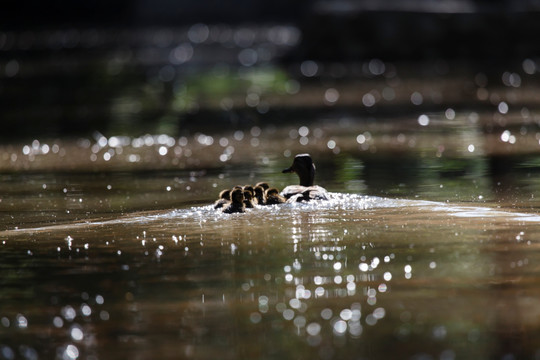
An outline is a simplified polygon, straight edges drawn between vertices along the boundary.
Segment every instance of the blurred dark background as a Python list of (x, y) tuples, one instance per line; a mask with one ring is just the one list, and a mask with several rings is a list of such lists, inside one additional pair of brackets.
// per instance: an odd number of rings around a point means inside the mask
[[(442, 66), (449, 78), (459, 73), (472, 78), (480, 72), (487, 77), (499, 78), (502, 71), (520, 69), (525, 59), (534, 65), (540, 53), (540, 0), (484, 1), (480, 0), (352, 1), (283, 0), (263, 1), (120, 0), (57, 1), (6, 1), (0, 12), (0, 116), (4, 129), (0, 137), (3, 141), (40, 136), (84, 135), (96, 130), (103, 132), (151, 132), (160, 131), (175, 134), (197, 130), (195, 124), (253, 124), (263, 115), (270, 117), (279, 105), (263, 110), (206, 106), (214, 96), (217, 103), (258, 84), (250, 83), (242, 89), (232, 85), (247, 69), (253, 73), (271, 72), (274, 80), (283, 78), (283, 87), (290, 85), (290, 81), (327, 86), (324, 64), (341, 64), (338, 77), (331, 80), (333, 85), (340, 81), (363, 81), (373, 75), (350, 70), (350, 64), (364, 64), (374, 59), (398, 68), (402, 64), (408, 64), (401, 76), (430, 76), (428, 69)], [(217, 66), (231, 77), (227, 82), (230, 87), (218, 93), (207, 93), (201, 78), (212, 78)], [(307, 59), (319, 65), (313, 75), (298, 71)], [(189, 100), (197, 106), (185, 106)], [(195, 94), (188, 91), (203, 88)], [(171, 59), (172, 54), (181, 54), (175, 59)], [(332, 111), (343, 111), (337, 106)]]
[[(425, 1), (384, 2), (368, 1), (318, 2), (314, 3), (312, 9), (313, 14), (302, 27), (308, 40), (306, 54), (324, 59), (374, 57), (391, 60), (461, 59), (484, 61), (499, 61), (537, 54), (540, 48), (535, 38), (540, 28), (538, 8), (529, 1)], [(318, 50), (316, 44), (328, 44), (328, 47), (322, 46)]]
[(5, 1), (0, 14), (0, 29), (22, 31), (47, 29), (181, 27), (198, 23), (217, 24), (221, 23), (234, 24), (288, 23), (298, 26), (305, 38), (297, 52), (309, 58), (340, 60), (357, 59), (361, 57), (378, 57), (386, 59), (420, 59), (432, 57), (445, 57), (490, 58), (494, 61), (509, 58), (539, 54), (540, 44), (536, 39), (540, 29), (540, 0), (445, 0), (441, 1), (423, 0), (390, 1), (362, 0), (344, 0), (330, 1), (308, 0), (288, 1), (284, 0), (262, 1), (234, 0), (226, 2), (215, 0), (158, 0), (72, 1), (53, 0), (49, 1)]

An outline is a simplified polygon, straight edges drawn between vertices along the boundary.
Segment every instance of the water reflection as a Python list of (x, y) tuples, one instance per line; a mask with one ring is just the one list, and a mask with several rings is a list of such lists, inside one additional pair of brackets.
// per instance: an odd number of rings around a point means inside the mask
[[(306, 358), (337, 359), (358, 356), (368, 358), (529, 358), (538, 354), (538, 233), (538, 116), (535, 111), (536, 60), (528, 59), (499, 73), (457, 73), (452, 63), (437, 61), (419, 82), (411, 68), (376, 58), (350, 63), (328, 63), (302, 58), (285, 69), (275, 64), (301, 40), (297, 27), (234, 27), (199, 23), (184, 29), (110, 33), (102, 30), (0, 33), (0, 48), (19, 50), (0, 61), (8, 88), (7, 101), (20, 95), (19, 81), (44, 74), (72, 79), (82, 65), (91, 72), (88, 89), (102, 89), (108, 105), (93, 104), (94, 95), (69, 90), (68, 104), (84, 99), (70, 119), (111, 118), (109, 130), (75, 140), (36, 137), (23, 143), (0, 146), (0, 253), (0, 358), (21, 358), (95, 359), (112, 357), (155, 358)], [(294, 154), (305, 152), (316, 156), (321, 184), (333, 192), (332, 202), (258, 208), (230, 217), (208, 207), (221, 188), (262, 180), (286, 186), (280, 172)], [(65, 109), (62, 93), (53, 85), (37, 84), (38, 112), (61, 118), (54, 105)], [(38, 66), (28, 59), (46, 49), (57, 52), (53, 65), (43, 58)], [(72, 50), (93, 49), (96, 59), (72, 58)], [(20, 105), (5, 119), (32, 118)]]
[[(110, 220), (78, 222), (0, 232), (5, 260), (1, 268), (2, 276), (2, 353), (5, 358), (37, 354), (70, 359), (117, 355), (174, 357), (180, 352), (184, 357), (220, 358), (293, 356), (297, 358), (344, 358), (353, 353), (372, 358), (382, 353), (410, 357), (428, 352), (432, 357), (457, 358), (471, 353), (484, 358), (500, 351), (514, 354), (535, 351), (535, 346), (524, 341), (508, 347), (499, 343), (524, 325), (534, 333), (539, 329), (534, 318), (500, 316), (502, 308), (509, 307), (524, 315), (537, 312), (534, 287), (522, 287), (537, 282), (534, 267), (540, 219), (533, 215), (487, 208), (333, 193), (334, 201), (257, 208), (233, 217), (214, 211), (211, 206), (130, 214)], [(514, 288), (527, 293), (520, 301), (512, 301)], [(40, 341), (42, 332), (47, 334), (47, 342)], [(498, 298), (495, 309), (488, 304)], [(508, 332), (500, 333), (501, 323)]]

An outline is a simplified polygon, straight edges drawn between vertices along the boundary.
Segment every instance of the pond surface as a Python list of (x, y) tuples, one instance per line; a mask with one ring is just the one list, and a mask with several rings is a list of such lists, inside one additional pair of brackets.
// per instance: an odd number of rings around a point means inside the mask
[[(443, 60), (395, 64), (376, 59), (335, 63), (302, 58), (306, 36), (295, 26), (237, 26), (196, 24), (184, 29), (75, 30), (0, 32), (0, 107), (2, 122), (0, 156), (0, 359), (442, 359), (540, 359), (540, 125), (539, 68), (537, 57), (523, 58), (508, 66)], [(281, 173), (298, 153), (310, 153), (317, 164), (316, 182), (332, 193), (329, 201), (257, 207), (239, 215), (216, 212), (211, 206), (222, 189), (265, 181), (279, 188), (298, 182), (295, 175)], [(359, 50), (340, 40), (350, 52)]]
[[(522, 131), (511, 148), (497, 135), (462, 130), (460, 113), (452, 126), (431, 124), (428, 130), (385, 131), (385, 126), (349, 123), (342, 127), (325, 123), (300, 127), (260, 128), (211, 136), (200, 134), (190, 137), (96, 138), (79, 140), (43, 140), (2, 146), (0, 188), (0, 359), (105, 359), (109, 358), (278, 359), (412, 358), (416, 359), (503, 358), (534, 358), (540, 356), (540, 246), (539, 175), (535, 154), (536, 131)], [(221, 189), (265, 180), (278, 187), (297, 182), (296, 176), (281, 173), (297, 152), (311, 152), (318, 166), (317, 182), (332, 193), (331, 201), (258, 207), (241, 214), (224, 215), (210, 206)], [(500, 161), (506, 161), (508, 171), (498, 171)]]

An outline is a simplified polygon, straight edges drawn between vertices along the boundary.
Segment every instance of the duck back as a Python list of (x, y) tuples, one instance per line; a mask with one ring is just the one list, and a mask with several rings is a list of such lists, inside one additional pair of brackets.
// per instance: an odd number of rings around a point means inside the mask
[(281, 191), (281, 195), (285, 197), (288, 202), (294, 202), (316, 200), (327, 200), (329, 199), (327, 191), (323, 187), (316, 185), (309, 186), (293, 185), (289, 185)]

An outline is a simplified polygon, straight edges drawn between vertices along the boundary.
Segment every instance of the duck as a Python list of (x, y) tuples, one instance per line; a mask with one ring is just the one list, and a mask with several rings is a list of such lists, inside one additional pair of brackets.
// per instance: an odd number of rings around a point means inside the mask
[(229, 189), (224, 189), (219, 193), (219, 197), (218, 200), (215, 201), (214, 205), (214, 209), (219, 209), (230, 203), (231, 198), (230, 197), (231, 190)]
[(306, 153), (302, 154), (297, 154), (294, 159), (292, 165), (288, 168), (283, 170), (282, 173), (295, 173), (299, 176), (300, 184), (298, 185), (290, 185), (286, 187), (281, 191), (280, 195), (287, 199), (287, 202), (295, 202), (315, 200), (328, 200), (328, 192), (322, 187), (317, 185), (313, 185), (316, 167), (310, 155)]
[(244, 191), (241, 189), (234, 188), (231, 193), (230, 196), (231, 197), (231, 201), (228, 205), (223, 207), (222, 210), (223, 213), (231, 214), (232, 213), (241, 213), (245, 212), (244, 195)]
[(251, 186), (245, 186), (243, 190), (243, 194), (244, 198), (243, 202), (244, 202), (246, 208), (254, 208), (254, 205), (258, 203), (257, 202), (256, 198), (254, 198), (254, 194), (253, 189)]
[(259, 186), (263, 188), (265, 192), (268, 188), (269, 190), (269, 185), (268, 183), (263, 181), (264, 182), (259, 182), (255, 184), (255, 187), (258, 187)]
[(259, 185), (256, 185), (254, 189), (254, 198), (257, 200), (257, 204), (260, 205), (265, 205), (266, 203), (265, 188)]
[(265, 191), (266, 200), (265, 204), (268, 205), (272, 205), (285, 203), (288, 200), (280, 194), (278, 189), (276, 188), (270, 188)]

